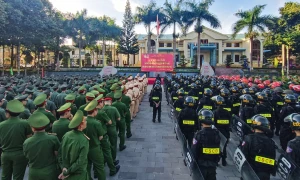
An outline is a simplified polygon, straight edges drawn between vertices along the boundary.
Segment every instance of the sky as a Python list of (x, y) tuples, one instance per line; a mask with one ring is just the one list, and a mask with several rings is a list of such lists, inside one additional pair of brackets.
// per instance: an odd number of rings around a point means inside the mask
[[(300, 2), (300, 0), (215, 0), (215, 1), (209, 10), (214, 14), (215, 14), (220, 21), (222, 27), (215, 30), (224, 34), (232, 34), (232, 25), (239, 19), (233, 14), (240, 10), (246, 10), (250, 9), (256, 5), (260, 5), (265, 4), (267, 5), (262, 14), (269, 14), (275, 16), (279, 16), (279, 8), (284, 6), (285, 2)], [(70, 12), (75, 13), (85, 8), (86, 8), (89, 16), (99, 16), (106, 15), (116, 19), (116, 23), (120, 26), (122, 26), (123, 15), (125, 11), (126, 0), (50, 0), (55, 8), (63, 12)], [(151, 1), (149, 0), (130, 0), (132, 12), (135, 13), (136, 7), (139, 6), (145, 5)], [(134, 28), (137, 34), (146, 34), (146, 28), (142, 25), (138, 25)], [(156, 0), (158, 7), (162, 7), (165, 0)], [(165, 33), (172, 33), (172, 29), (168, 29)], [(156, 23), (152, 23), (153, 32), (155, 32), (154, 27)], [(210, 28), (208, 24), (204, 23), (202, 24), (209, 28)], [(167, 0), (170, 2), (174, 2), (177, 0)], [(193, 27), (189, 31), (193, 31)]]

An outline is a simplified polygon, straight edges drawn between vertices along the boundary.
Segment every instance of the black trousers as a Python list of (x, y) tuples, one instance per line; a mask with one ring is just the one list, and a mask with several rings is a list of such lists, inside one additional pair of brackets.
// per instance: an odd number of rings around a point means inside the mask
[(157, 119), (156, 118), (157, 111), (158, 113), (158, 119), (160, 122), (161, 118), (161, 102), (157, 108), (154, 102), (153, 104), (153, 120)]
[(200, 166), (199, 168), (205, 180), (216, 180), (216, 167), (208, 167)]

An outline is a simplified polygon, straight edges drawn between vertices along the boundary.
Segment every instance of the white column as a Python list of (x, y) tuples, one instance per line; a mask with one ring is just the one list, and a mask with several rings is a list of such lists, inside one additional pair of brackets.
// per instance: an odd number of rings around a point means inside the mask
[(260, 59), (258, 66), (261, 67), (262, 67), (261, 64), (263, 64), (263, 44), (264, 40), (262, 39), (258, 40), (260, 41), (260, 56), (259, 61)]

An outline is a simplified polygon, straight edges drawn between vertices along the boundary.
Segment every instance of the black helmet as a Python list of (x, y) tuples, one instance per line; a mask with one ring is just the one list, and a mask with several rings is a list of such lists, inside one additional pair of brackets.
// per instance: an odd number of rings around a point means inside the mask
[(273, 96), (272, 95), (272, 93), (270, 89), (268, 88), (264, 89), (262, 92), (264, 93), (269, 97)]
[(227, 88), (223, 88), (222, 90), (221, 88), (220, 95), (223, 97), (228, 97), (230, 94), (229, 90)]
[(295, 104), (297, 101), (296, 97), (292, 94), (287, 94), (284, 98), (285, 103), (291, 104)]
[(185, 93), (183, 89), (178, 89), (180, 90), (176, 90), (178, 91), (176, 92), (178, 96), (184, 96), (184, 92)]
[(196, 85), (200, 85), (202, 83), (198, 80), (196, 80), (195, 83)]
[(250, 104), (254, 103), (253, 102), (253, 99), (251, 95), (247, 94), (243, 94), (245, 95), (240, 96), (240, 100), (241, 99), (243, 103)]
[(193, 76), (191, 79), (192, 82), (195, 82), (196, 80), (195, 76), (194, 78)]
[(161, 84), (160, 80), (156, 80), (155, 84), (159, 84), (160, 85)]
[(204, 90), (204, 95), (210, 97), (214, 94), (213, 93), (211, 89), (208, 88)]
[(222, 84), (220, 85), (219, 85), (217, 89), (220, 90), (226, 88), (226, 86)]
[(193, 89), (196, 89), (197, 87), (198, 86), (194, 83), (193, 83), (189, 86)]
[(236, 86), (234, 86), (230, 88), (230, 91), (233, 93), (238, 93), (239, 92), (239, 88)]
[(266, 94), (262, 92), (258, 92), (257, 94), (256, 92), (257, 100), (260, 101), (267, 101), (268, 99), (268, 98), (267, 94)]
[(173, 88), (174, 84), (177, 84), (175, 83), (177, 82), (173, 81), (172, 80), (171, 85)]
[(245, 88), (242, 90), (242, 94), (250, 94), (250, 92), (249, 88)]
[(214, 89), (215, 87), (216, 89), (217, 83), (214, 81), (212, 81), (210, 85), (210, 87)]
[(283, 89), (281, 87), (277, 87), (273, 90), (277, 93), (283, 93)]
[(250, 87), (249, 90), (250, 94), (253, 95), (257, 92), (257, 89), (254, 87)]
[(222, 96), (218, 95), (211, 98), (213, 99), (211, 100), (216, 101), (214, 102), (218, 105), (225, 105), (225, 100)]
[(180, 87), (180, 85), (176, 83), (175, 85), (174, 83), (174, 87), (173, 85), (174, 90), (178, 90)]
[(186, 106), (193, 107), (195, 104), (195, 99), (194, 101), (193, 97), (189, 96), (188, 95), (185, 99), (184, 103)]
[(212, 111), (210, 110), (205, 109), (201, 109), (198, 113), (199, 123), (208, 124), (206, 125), (211, 125), (213, 124), (214, 116)]
[(243, 89), (244, 88), (244, 84), (243, 83), (239, 83), (238, 85), (237, 83), (237, 86), (239, 89)]
[(290, 114), (289, 116), (285, 117), (284, 122), (290, 122), (290, 126), (292, 130), (300, 130), (300, 114), (294, 113)]
[(156, 84), (154, 87), (155, 90), (159, 90), (161, 88), (160, 85), (161, 84)]
[(233, 80), (230, 84), (230, 87), (233, 87), (237, 85), (238, 84), (234, 81)]
[(263, 131), (266, 132), (270, 132), (271, 130), (269, 128), (269, 122), (267, 118), (260, 115), (256, 115), (251, 118), (252, 122), (252, 126), (254, 129), (258, 129)]
[(188, 85), (189, 83), (188, 79), (187, 81), (186, 79), (184, 82), (185, 85)]

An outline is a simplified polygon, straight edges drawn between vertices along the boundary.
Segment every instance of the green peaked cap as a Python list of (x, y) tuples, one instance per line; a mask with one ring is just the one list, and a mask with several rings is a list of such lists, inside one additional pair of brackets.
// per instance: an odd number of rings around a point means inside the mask
[(93, 110), (97, 107), (98, 103), (96, 100), (93, 100), (83, 109), (88, 112)]
[(75, 100), (76, 96), (75, 94), (71, 93), (69, 94), (63, 99), (68, 100)]
[(37, 112), (33, 114), (28, 118), (28, 121), (29, 125), (35, 128), (41, 128), (47, 126), (50, 122), (50, 121), (47, 116), (42, 113), (38, 112)]
[(47, 97), (47, 95), (43, 93), (40, 94), (35, 98), (33, 103), (35, 104), (33, 105), (39, 105), (43, 103), (46, 99)]
[(119, 90), (117, 90), (114, 94), (114, 98), (117, 99), (121, 98), (122, 96), (122, 92)]
[(16, 100), (12, 100), (8, 102), (6, 108), (9, 112), (16, 113), (20, 113), (24, 112), (25, 109), (23, 104), (18, 100), (14, 99)]
[(60, 107), (57, 111), (60, 112), (64, 111), (71, 107), (72, 104), (70, 103), (65, 103), (64, 105)]
[(95, 95), (93, 93), (89, 92), (87, 94), (86, 92), (86, 97), (95, 98)]
[(80, 110), (78, 110), (71, 121), (70, 122), (68, 126), (71, 130), (72, 129), (78, 127), (83, 120), (84, 115), (82, 111)]
[(103, 98), (103, 94), (101, 94), (94, 100), (98, 101)]

